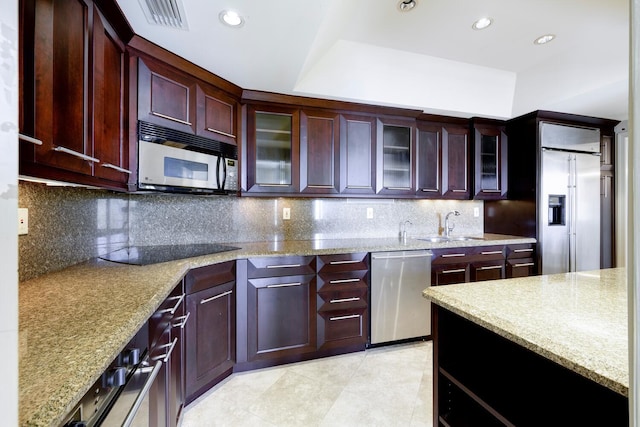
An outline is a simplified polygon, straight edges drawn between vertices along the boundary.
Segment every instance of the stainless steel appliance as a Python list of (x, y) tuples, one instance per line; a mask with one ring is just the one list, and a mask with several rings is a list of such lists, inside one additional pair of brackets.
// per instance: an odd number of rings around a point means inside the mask
[(237, 146), (220, 142), (140, 121), (138, 125), (139, 140), (138, 145), (138, 188), (144, 190), (152, 190), (170, 192), (182, 192), (206, 194), (230, 194), (238, 191)]
[(538, 220), (540, 225), (540, 241), (542, 257), (542, 273), (547, 274), (596, 269), (600, 268), (600, 130), (541, 122), (540, 129), (541, 164)]
[(91, 387), (75, 408), (66, 416), (61, 425), (65, 427), (91, 427), (102, 426), (106, 427), (119, 426), (149, 426), (148, 405), (144, 405), (149, 390), (162, 366), (162, 361), (151, 361), (147, 350), (148, 336), (148, 330), (145, 325), (141, 330), (117, 356), (105, 371)]
[(431, 262), (432, 252), (428, 250), (414, 250), (410, 251), (379, 252), (371, 254), (371, 278), (372, 282), (371, 295), (371, 344), (376, 344), (426, 336), (431, 334), (430, 317), (430, 302), (422, 297), (422, 291), (431, 284)]

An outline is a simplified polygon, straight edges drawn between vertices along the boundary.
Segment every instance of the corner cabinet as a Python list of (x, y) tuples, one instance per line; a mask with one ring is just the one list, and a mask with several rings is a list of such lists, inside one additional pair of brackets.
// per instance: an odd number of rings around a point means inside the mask
[(128, 135), (125, 129), (126, 106), (125, 97), (125, 46), (96, 5), (91, 0), (24, 0), (20, 6), (21, 53), (20, 114), (20, 173), (28, 176), (96, 186), (122, 191), (128, 189), (129, 175)]
[(187, 326), (185, 335), (186, 347), (185, 381), (186, 395), (186, 402), (190, 403), (212, 386), (231, 374), (236, 360), (236, 262), (231, 261), (190, 270), (185, 277), (186, 303), (191, 318)]
[(247, 109), (247, 135), (246, 160), (248, 164), (245, 166), (247, 186), (246, 191), (250, 193), (299, 193), (299, 146), (300, 138), (299, 131), (300, 125), (299, 110), (292, 108), (266, 107), (251, 105)]
[(473, 119), (474, 151), (474, 199), (505, 199), (507, 196), (507, 146), (508, 142), (504, 123), (491, 121), (482, 119)]

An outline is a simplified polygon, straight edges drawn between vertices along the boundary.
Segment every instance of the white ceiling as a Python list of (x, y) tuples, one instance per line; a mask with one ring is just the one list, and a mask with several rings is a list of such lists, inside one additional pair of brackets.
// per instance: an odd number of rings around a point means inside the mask
[[(139, 1), (116, 0), (137, 34), (246, 89), (412, 108), (427, 112), (465, 117), (476, 116), (509, 118), (540, 109), (623, 120), (628, 117), (628, 53), (629, 0), (417, 0), (418, 6), (408, 13), (398, 12), (396, 0), (182, 0), (187, 18), (188, 31), (148, 24)], [(234, 9), (245, 17), (245, 25), (239, 29), (224, 27), (217, 16), (222, 9)], [(483, 16), (493, 17), (493, 25), (482, 31), (472, 30), (471, 23)], [(555, 40), (544, 46), (533, 45), (533, 39), (547, 33), (556, 34)]]

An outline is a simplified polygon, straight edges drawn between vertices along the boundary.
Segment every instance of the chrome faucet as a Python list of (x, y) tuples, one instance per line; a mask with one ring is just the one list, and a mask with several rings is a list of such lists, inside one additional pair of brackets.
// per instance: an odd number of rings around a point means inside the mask
[(459, 216), (460, 212), (456, 210), (449, 212), (445, 217), (445, 228), (444, 233), (445, 231), (445, 237), (450, 237), (451, 233), (453, 230), (455, 226), (454, 224), (450, 225), (449, 223), (449, 219), (450, 215), (454, 214), (455, 216)]
[(412, 225), (411, 221), (407, 220), (403, 222), (401, 226), (401, 235), (403, 242), (406, 242), (407, 236), (407, 227), (408, 225)]

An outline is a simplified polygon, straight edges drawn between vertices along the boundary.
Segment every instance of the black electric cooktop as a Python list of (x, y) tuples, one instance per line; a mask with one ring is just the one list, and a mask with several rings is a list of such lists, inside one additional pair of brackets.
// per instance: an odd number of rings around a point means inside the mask
[(135, 265), (146, 265), (211, 254), (241, 249), (240, 248), (218, 244), (186, 244), (182, 245), (135, 246), (127, 247), (98, 257), (105, 260), (119, 263)]

